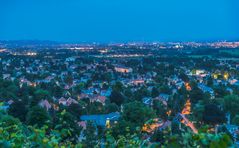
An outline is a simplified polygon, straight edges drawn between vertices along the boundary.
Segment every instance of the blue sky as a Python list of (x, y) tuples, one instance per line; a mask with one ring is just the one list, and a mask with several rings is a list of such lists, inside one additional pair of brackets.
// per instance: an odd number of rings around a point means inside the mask
[(239, 40), (239, 0), (0, 0), (0, 40), (17, 40), (28, 39), (49, 40), (73, 42), (80, 42), (84, 41), (91, 42), (113, 42), (136, 41), (196, 41), (219, 40)]

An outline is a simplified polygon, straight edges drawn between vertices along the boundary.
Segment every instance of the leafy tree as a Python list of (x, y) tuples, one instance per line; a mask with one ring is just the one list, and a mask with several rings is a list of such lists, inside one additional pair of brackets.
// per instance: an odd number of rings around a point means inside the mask
[(142, 103), (136, 101), (134, 102), (128, 103), (124, 105), (123, 109), (122, 118), (126, 121), (128, 121), (135, 125), (135, 127), (139, 126), (140, 127), (147, 121), (152, 118), (156, 117), (155, 112), (150, 108), (146, 106)]
[(188, 82), (189, 80), (188, 76), (184, 73), (180, 73), (179, 78), (181, 78), (183, 81)]
[(119, 107), (114, 103), (110, 103), (106, 105), (105, 108), (106, 113), (116, 112), (119, 111)]
[(53, 91), (53, 95), (58, 98), (62, 97), (63, 93), (63, 89), (59, 86), (55, 86), (52, 91)]
[(87, 139), (83, 140), (83, 145), (86, 147), (92, 148), (96, 146), (97, 142), (98, 142), (97, 131), (96, 127), (93, 122), (87, 122), (86, 130), (83, 131), (84, 135), (86, 138)]
[(166, 139), (164, 138), (166, 138), (165, 134), (161, 131), (158, 130), (154, 132), (150, 140), (152, 142), (158, 142), (163, 145), (166, 141)]
[(50, 116), (46, 111), (46, 110), (38, 106), (35, 106), (31, 108), (27, 114), (27, 116), (26, 121), (28, 125), (37, 125), (37, 127), (43, 127), (45, 125), (50, 125), (51, 121), (51, 117)]
[(107, 131), (106, 134), (105, 146), (108, 147), (156, 147), (156, 144), (150, 144), (150, 142), (146, 140), (142, 140), (137, 134), (133, 134), (127, 133), (129, 134), (120, 135), (117, 139), (112, 136), (111, 131)]
[(206, 105), (205, 108), (203, 115), (203, 120), (205, 123), (212, 124), (217, 124), (225, 122), (226, 118), (225, 117), (225, 113), (221, 110), (220, 110), (218, 106), (214, 104), (208, 104), (210, 105)]
[(166, 120), (167, 116), (166, 111), (167, 113), (167, 108), (161, 101), (157, 100), (153, 100), (153, 108), (156, 113), (156, 115), (160, 117), (161, 118)]
[(121, 82), (117, 81), (113, 87), (113, 90), (117, 92), (122, 92), (123, 90), (123, 84)]
[(82, 115), (83, 111), (83, 107), (79, 104), (73, 103), (67, 108), (67, 111), (76, 117), (80, 117), (78, 116)]
[(14, 103), (10, 105), (10, 107), (8, 111), (9, 114), (19, 119), (21, 120), (19, 121), (25, 122), (26, 118), (26, 116), (28, 109), (27, 111), (26, 104), (22, 101), (17, 100), (15, 101), (14, 102)]
[(23, 132), (23, 127), (19, 120), (18, 119), (11, 116), (7, 115), (0, 114), (0, 147), (7, 147), (5, 148), (12, 147), (21, 147), (25, 142), (26, 144), (26, 137)]
[(159, 94), (159, 92), (157, 88), (153, 87), (151, 94), (151, 98), (152, 96), (153, 98), (158, 96)]
[(143, 97), (151, 96), (150, 95), (150, 94), (146, 87), (142, 87), (134, 93), (134, 99), (138, 101), (142, 101)]
[(193, 103), (197, 103), (199, 101), (204, 99), (204, 95), (203, 91), (198, 88), (196, 88), (192, 89), (192, 91), (190, 93), (190, 97)]
[(234, 124), (238, 126), (239, 126), (239, 115), (237, 115), (233, 118), (232, 123)]
[(223, 98), (224, 96), (229, 95), (229, 92), (224, 88), (226, 87), (221, 86), (217, 86), (219, 87), (214, 88), (215, 93), (215, 97), (219, 98)]
[(62, 141), (63, 140), (67, 140), (72, 142), (76, 142), (77, 141), (81, 131), (81, 129), (77, 122), (78, 121), (76, 117), (78, 116), (74, 116), (70, 113), (63, 110), (62, 112), (57, 115), (56, 126), (55, 124), (55, 129), (61, 132)]
[(36, 90), (34, 93), (34, 97), (32, 98), (30, 106), (33, 106), (38, 105), (39, 101), (41, 100), (45, 100), (45, 99), (49, 100), (51, 97), (50, 98), (50, 93), (48, 91), (40, 89)]
[(120, 135), (133, 134), (137, 133), (138, 135), (140, 132), (140, 128), (136, 128), (135, 125), (128, 121), (126, 121), (123, 119), (122, 119), (118, 121), (118, 123), (113, 125), (112, 128), (112, 136), (116, 138), (118, 138)]
[(90, 103), (86, 108), (87, 108), (86, 111), (87, 109), (87, 114), (101, 114), (105, 112), (103, 104), (99, 102), (94, 102)]
[(110, 102), (113, 103), (117, 104), (119, 106), (123, 103), (125, 99), (123, 95), (119, 92), (115, 90), (113, 90), (109, 98), (110, 98)]
[(236, 116), (237, 113), (238, 115), (239, 111), (239, 96), (235, 95), (228, 95), (230, 96), (225, 96), (223, 99), (225, 110), (226, 112), (230, 112), (232, 117), (232, 118)]
[(160, 93), (171, 94), (171, 90), (170, 89), (167, 85), (164, 85), (160, 87)]

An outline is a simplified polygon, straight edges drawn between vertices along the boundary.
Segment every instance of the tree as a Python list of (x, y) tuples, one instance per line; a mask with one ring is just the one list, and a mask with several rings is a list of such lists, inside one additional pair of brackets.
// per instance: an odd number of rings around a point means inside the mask
[(151, 97), (155, 98), (156, 97), (160, 94), (159, 93), (158, 89), (155, 87), (154, 86), (151, 92)]
[(136, 128), (134, 124), (128, 121), (126, 121), (123, 119), (122, 119), (118, 121), (118, 123), (113, 125), (112, 128), (112, 136), (116, 138), (117, 138), (121, 135), (132, 134), (141, 132), (139, 131), (141, 130), (137, 130), (141, 128)]
[(49, 100), (51, 97), (50, 98), (50, 93), (48, 91), (40, 89), (36, 90), (34, 93), (34, 97), (32, 98), (30, 106), (34, 106), (38, 105), (39, 101), (41, 100), (45, 100), (45, 99)]
[(167, 108), (162, 102), (162, 101), (157, 100), (153, 100), (153, 108), (156, 113), (156, 115), (160, 117), (161, 118), (166, 120), (167, 116), (166, 111), (167, 113)]
[(213, 85), (213, 81), (212, 77), (209, 77), (207, 81), (207, 85), (210, 87), (214, 86)]
[(83, 111), (83, 107), (79, 104), (73, 103), (67, 108), (67, 111), (76, 117), (80, 117), (78, 116), (82, 115)]
[(68, 74), (65, 78), (65, 83), (67, 83), (69, 85), (73, 84), (73, 79), (72, 75)]
[(121, 82), (117, 81), (113, 87), (113, 90), (118, 92), (122, 92), (123, 90), (123, 84)]
[(223, 98), (224, 96), (229, 95), (229, 93), (224, 86), (219, 86), (215, 88), (214, 89), (215, 93), (215, 97), (219, 98)]
[(203, 121), (206, 123), (215, 125), (216, 124), (220, 124), (226, 121), (225, 114), (222, 110), (220, 110), (218, 106), (214, 104), (207, 104), (209, 105), (205, 105), (205, 107), (203, 115)]
[(125, 98), (124, 97), (119, 91), (113, 90), (109, 98), (110, 98), (110, 102), (113, 103), (117, 104), (119, 106), (124, 102)]
[(74, 116), (70, 113), (64, 110), (58, 114), (57, 117), (55, 128), (56, 130), (60, 131), (62, 135), (61, 136), (63, 140), (67, 140), (71, 141), (75, 143), (77, 141), (81, 131), (81, 129), (77, 122), (78, 121), (76, 117), (78, 116)]
[(239, 126), (239, 115), (237, 115), (233, 118), (232, 123), (234, 124), (238, 126)]
[(154, 111), (150, 108), (144, 105), (143, 103), (135, 101), (135, 102), (128, 103), (124, 105), (123, 109), (122, 118), (126, 121), (128, 121), (135, 125), (135, 127), (139, 126), (140, 127), (147, 121), (152, 118), (156, 117), (156, 115)]
[(37, 125), (37, 127), (43, 127), (45, 125), (50, 125), (51, 121), (51, 119), (50, 115), (45, 111), (46, 110), (38, 106), (35, 106), (31, 108), (27, 114), (27, 116), (26, 121), (28, 125)]
[(143, 97), (151, 96), (150, 95), (150, 94), (146, 87), (142, 87), (134, 93), (134, 99), (138, 101), (142, 101)]
[(0, 147), (22, 147), (23, 144), (26, 143), (26, 137), (23, 133), (23, 127), (19, 120), (18, 119), (11, 116), (2, 114), (0, 112)]
[(28, 111), (26, 107), (26, 103), (25, 105), (23, 101), (19, 101), (17, 100), (15, 101), (14, 102), (14, 103), (10, 105), (10, 107), (8, 111), (9, 114), (19, 119), (21, 120), (19, 121), (25, 122), (26, 118), (27, 111)]
[(93, 122), (87, 122), (86, 130), (83, 131), (85, 132), (83, 132), (86, 139), (84, 140), (83, 141), (83, 146), (84, 144), (86, 148), (87, 147), (92, 148), (96, 146), (98, 138), (97, 135), (97, 131), (96, 127)]
[(109, 103), (111, 104), (107, 104), (105, 107), (105, 109), (106, 113), (110, 113), (119, 111), (119, 107), (114, 103)]
[(170, 89), (167, 85), (162, 85), (164, 86), (160, 87), (160, 93), (171, 94), (171, 90)]
[[(136, 148), (139, 147), (157, 147), (157, 145), (156, 144), (152, 144), (148, 141), (146, 140), (142, 140), (137, 134), (133, 134), (127, 133), (123, 135), (120, 135), (117, 139), (112, 136), (111, 131), (107, 131), (106, 134), (105, 146), (108, 147), (121, 147), (119, 148), (128, 147), (133, 147), (131, 148), (136, 147)], [(100, 145), (97, 145), (97, 147), (100, 147)]]
[(188, 76), (184, 73), (180, 73), (179, 78), (181, 78), (183, 81), (188, 82), (189, 80)]
[(55, 86), (53, 89), (53, 95), (58, 98), (62, 97), (63, 93), (63, 89), (59, 86)]
[(230, 113), (233, 119), (237, 114), (238, 116), (239, 110), (239, 96), (235, 95), (228, 95), (230, 96), (226, 96), (223, 98), (223, 102), (224, 106), (226, 112), (230, 112)]
[(196, 103), (200, 100), (204, 100), (204, 94), (202, 90), (198, 88), (195, 88), (191, 90), (190, 94), (190, 98), (192, 101), (192, 103)]

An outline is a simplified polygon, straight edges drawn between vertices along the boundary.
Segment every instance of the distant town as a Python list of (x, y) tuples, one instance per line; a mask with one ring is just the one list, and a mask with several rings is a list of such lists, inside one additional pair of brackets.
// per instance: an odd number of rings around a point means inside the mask
[[(110, 43), (111, 44), (89, 43), (72, 44), (47, 41), (0, 41), (0, 145), (3, 139), (9, 138), (9, 145), (20, 143), (41, 143), (45, 146), (56, 147), (62, 146), (79, 147), (147, 147), (151, 146), (158, 147), (239, 147), (239, 42), (234, 41), (206, 42), (170, 42), (166, 43), (152, 42)], [(26, 130), (34, 136), (29, 137)]]

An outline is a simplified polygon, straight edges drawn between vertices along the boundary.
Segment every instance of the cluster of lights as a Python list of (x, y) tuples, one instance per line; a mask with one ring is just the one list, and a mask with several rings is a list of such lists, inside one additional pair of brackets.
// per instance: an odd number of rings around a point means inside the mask
[(36, 56), (38, 54), (35, 52), (27, 52), (27, 54), (25, 55), (32, 56)]
[(0, 52), (5, 52), (7, 50), (5, 49), (0, 49)]

